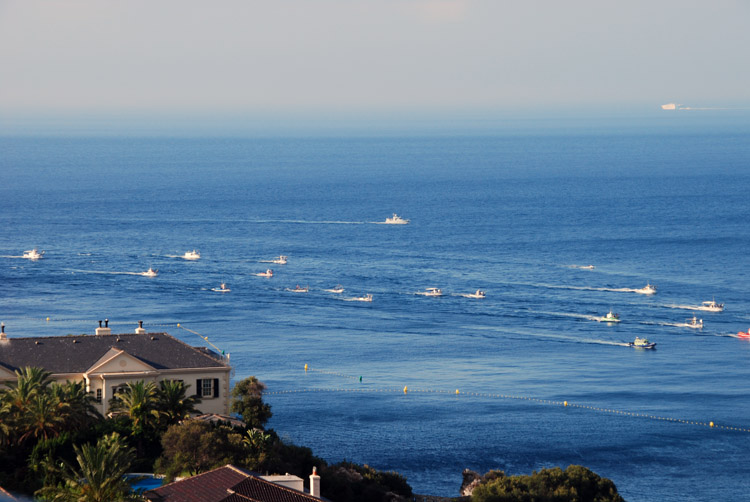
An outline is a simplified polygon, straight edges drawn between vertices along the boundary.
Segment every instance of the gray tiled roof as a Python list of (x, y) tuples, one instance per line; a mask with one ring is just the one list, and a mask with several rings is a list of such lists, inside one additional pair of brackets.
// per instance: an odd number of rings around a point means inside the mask
[(165, 333), (130, 334), (115, 335), (75, 335), (47, 337), (10, 337), (0, 342), (0, 364), (12, 371), (27, 366), (41, 367), (53, 373), (81, 373), (87, 370), (112, 348), (120, 349), (157, 369), (203, 368), (226, 367), (217, 354), (202, 348), (193, 347)]

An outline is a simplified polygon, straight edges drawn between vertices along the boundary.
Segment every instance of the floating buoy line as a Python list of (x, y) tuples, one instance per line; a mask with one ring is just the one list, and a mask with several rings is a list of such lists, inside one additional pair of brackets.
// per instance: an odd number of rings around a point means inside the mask
[[(495, 393), (468, 392), (457, 389), (453, 390), (422, 388), (411, 388), (406, 385), (402, 388), (398, 387), (388, 388), (338, 388), (334, 387), (322, 388), (313, 388), (271, 391), (264, 392), (264, 395), (283, 395), (321, 392), (326, 393), (365, 393), (416, 394), (439, 394), (483, 398), (527, 401), (544, 405), (559, 406), (565, 408), (574, 408), (583, 410), (629, 417), (663, 421), (730, 431), (750, 432), (750, 428), (718, 424), (712, 421), (700, 421), (661, 416), (576, 403), (565, 400), (561, 401), (536, 398), (531, 396), (510, 395)], [(353, 376), (324, 370), (311, 368), (306, 363), (304, 367), (305, 372), (312, 372), (349, 378), (358, 378)], [(358, 381), (363, 382), (361, 375)]]

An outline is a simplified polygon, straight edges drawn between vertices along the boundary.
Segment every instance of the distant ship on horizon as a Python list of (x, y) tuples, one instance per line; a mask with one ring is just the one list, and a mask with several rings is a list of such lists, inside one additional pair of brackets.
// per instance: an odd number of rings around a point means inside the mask
[(682, 105), (681, 104), (669, 103), (667, 104), (661, 105), (661, 108), (664, 110), (675, 110), (679, 109)]

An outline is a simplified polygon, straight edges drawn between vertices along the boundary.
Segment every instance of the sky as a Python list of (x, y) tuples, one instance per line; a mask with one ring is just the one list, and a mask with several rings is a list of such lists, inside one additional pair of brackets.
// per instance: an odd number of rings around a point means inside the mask
[(61, 116), (125, 116), (168, 115), (173, 117), (238, 115), (321, 116), (352, 114), (363, 116), (426, 114), (483, 114), (547, 110), (606, 109), (615, 110), (654, 109), (669, 101), (693, 107), (750, 108), (750, 5), (749, 1), (633, 0), (506, 1), (502, 0), (230, 0), (212, 2), (189, 0), (45, 0), (0, 0), (0, 114), (16, 117)]

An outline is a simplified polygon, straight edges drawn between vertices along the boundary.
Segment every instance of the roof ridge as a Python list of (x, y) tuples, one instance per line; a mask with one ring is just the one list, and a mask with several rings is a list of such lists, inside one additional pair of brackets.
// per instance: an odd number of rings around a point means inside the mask
[[(208, 357), (213, 360), (216, 360), (202, 351), (207, 350), (213, 352), (210, 348), (206, 347), (197, 347), (190, 344), (181, 340), (173, 335), (171, 335), (165, 332), (164, 335), (176, 341), (184, 344), (191, 348), (194, 351), (204, 357)], [(217, 353), (218, 356), (222, 357), (222, 355)], [(227, 366), (226, 364), (222, 363), (222, 365)], [(204, 338), (200, 335), (197, 335), (202, 338)]]
[[(306, 492), (290, 488), (284, 485), (263, 479), (263, 477), (259, 475), (252, 475), (251, 477), (264, 483), (291, 493), (295, 495), (302, 495), (313, 500), (322, 500)], [(247, 481), (247, 479), (244, 479), (233, 486), (232, 489), (235, 489), (236, 486)], [(304, 482), (304, 478), (302, 478)]]
[(214, 472), (230, 468), (231, 470), (235, 470), (250, 477), (250, 476), (240, 470), (231, 464), (227, 464), (208, 471), (200, 473), (178, 480), (173, 481), (170, 483), (161, 486), (155, 489), (156, 491), (174, 484), (179, 483), (190, 480), (194, 480), (205, 475), (214, 473)]
[[(79, 337), (94, 337), (101, 338), (110, 337), (133, 336), (160, 335), (165, 335), (178, 341), (182, 341), (164, 332), (149, 332), (147, 333), (123, 333), (99, 334), (91, 334), (87, 333), (77, 334), (53, 335), (30, 336), (14, 335), (9, 333), (8, 341), (26, 339), (55, 339)], [(181, 342), (187, 344), (186, 342)]]

